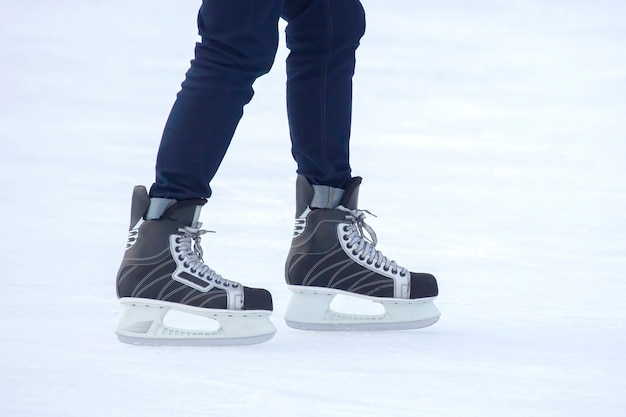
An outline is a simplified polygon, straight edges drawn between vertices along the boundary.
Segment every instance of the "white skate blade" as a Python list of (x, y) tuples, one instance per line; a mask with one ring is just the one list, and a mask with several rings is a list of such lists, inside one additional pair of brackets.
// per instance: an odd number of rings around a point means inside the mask
[[(116, 331), (118, 338), (121, 342), (140, 345), (184, 345), (188, 346), (203, 345), (245, 345), (261, 343), (269, 340), (276, 334), (276, 329), (269, 318), (271, 312), (262, 310), (231, 310), (209, 309), (156, 300), (139, 298), (121, 298), (120, 303), (125, 306)], [(170, 309), (199, 316), (214, 320), (220, 325), (215, 331), (182, 329), (166, 325), (163, 320)]]
[[(328, 288), (296, 286), (289, 286), (292, 294), (285, 317), (286, 324), (290, 327), (303, 330), (346, 331), (394, 330), (417, 329), (432, 325), (439, 320), (440, 312), (433, 303), (434, 297), (414, 300), (373, 297)], [(371, 315), (342, 313), (335, 311), (331, 308), (331, 301), (339, 294), (362, 298), (382, 305), (385, 309), (384, 313)]]

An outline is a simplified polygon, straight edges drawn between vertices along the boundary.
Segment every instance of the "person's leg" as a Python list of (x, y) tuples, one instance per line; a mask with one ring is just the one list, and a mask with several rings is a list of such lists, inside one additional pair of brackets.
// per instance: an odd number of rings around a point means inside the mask
[(238, 123), (243, 113), (243, 108), (253, 97), (252, 83), (260, 76), (268, 72), (273, 64), (278, 42), (278, 22), (284, 0), (204, 0), (198, 15), (198, 25), (201, 42), (196, 44), (195, 55), (164, 129), (156, 163), (156, 181), (150, 191), (150, 197), (184, 200), (194, 198), (206, 198), (211, 195), (210, 182), (217, 170), (228, 148)]
[[(287, 63), (288, 83), (288, 110), (294, 157), (297, 161), (299, 174), (296, 187), (296, 218), (293, 240), (285, 265), (285, 278), (293, 293), (285, 317), (288, 326), (300, 329), (321, 330), (364, 330), (421, 328), (435, 323), (440, 315), (432, 301), (438, 294), (437, 280), (431, 274), (411, 272), (376, 249), (377, 239), (375, 233), (364, 221), (367, 211), (358, 209), (358, 194), (362, 178), (351, 178), (349, 155), (353, 74), (355, 65), (355, 51), (364, 30), (364, 12), (358, 0), (286, 0), (283, 16), (288, 20), (287, 44), (291, 50)], [(381, 304), (385, 310), (383, 314), (365, 315), (334, 312), (330, 303), (337, 294), (363, 298)]]
[(292, 144), (292, 152), (298, 166), (298, 173), (305, 176), (311, 183), (341, 188), (350, 180), (349, 146), (352, 104), (352, 81), (355, 65), (355, 53), (365, 29), (365, 14), (359, 0), (286, 0), (283, 10), (283, 17), (287, 21), (286, 40), (290, 53), (287, 60), (287, 106)]
[[(253, 94), (252, 85), (256, 78), (269, 70), (273, 62), (278, 40), (277, 24), (284, 0), (204, 0), (198, 19), (201, 42), (197, 44), (195, 56), (167, 122), (158, 155), (156, 181), (149, 196), (144, 186), (135, 187), (132, 201), (128, 243), (116, 280), (117, 294), (125, 308), (116, 331), (121, 341), (139, 344), (245, 344), (262, 342), (271, 338), (276, 330), (269, 319), (273, 306), (271, 294), (267, 290), (247, 287), (224, 278), (204, 263), (200, 242), (203, 232), (199, 220), (200, 210), (211, 193), (209, 185), (229, 145), (245, 104), (251, 100)], [(215, 319), (220, 325), (216, 331), (178, 329), (170, 327), (163, 318), (171, 309)]]

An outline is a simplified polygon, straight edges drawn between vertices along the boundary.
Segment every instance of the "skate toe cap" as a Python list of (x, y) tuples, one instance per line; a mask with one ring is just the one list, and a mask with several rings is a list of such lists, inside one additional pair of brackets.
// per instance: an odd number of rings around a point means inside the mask
[(410, 298), (413, 299), (419, 298), (434, 297), (438, 295), (438, 286), (436, 278), (432, 275), (427, 273), (415, 273), (411, 272), (411, 285)]
[(262, 310), (273, 311), (273, 306), (272, 297), (269, 291), (264, 289), (244, 287), (244, 310)]

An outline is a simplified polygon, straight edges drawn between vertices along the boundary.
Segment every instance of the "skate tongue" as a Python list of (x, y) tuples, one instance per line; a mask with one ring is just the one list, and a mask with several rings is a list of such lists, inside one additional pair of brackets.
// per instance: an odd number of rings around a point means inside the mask
[(343, 196), (339, 204), (349, 209), (353, 210), (357, 209), (358, 203), (358, 195), (360, 186), (362, 181), (362, 177), (353, 177), (344, 190)]
[(202, 207), (206, 203), (206, 199), (191, 199), (182, 201), (171, 200), (175, 203), (168, 205), (159, 218), (172, 220), (180, 222), (184, 225), (192, 227), (196, 227), (199, 219)]

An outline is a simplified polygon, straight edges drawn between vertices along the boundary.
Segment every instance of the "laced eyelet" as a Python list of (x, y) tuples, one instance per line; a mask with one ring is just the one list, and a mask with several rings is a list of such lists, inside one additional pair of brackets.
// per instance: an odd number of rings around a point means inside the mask
[(399, 272), (396, 270), (392, 270), (391, 272), (392, 274), (396, 274)]
[(406, 273), (405, 272), (401, 272), (400, 275), (401, 277), (405, 277), (406, 275)]
[(185, 264), (183, 264), (185, 268), (189, 268), (190, 264), (186, 262), (183, 263)]
[(361, 256), (359, 256), (359, 260), (363, 261), (367, 258)]
[(386, 272), (388, 272), (390, 268), (389, 267), (385, 267), (382, 269)]
[(353, 245), (352, 244), (348, 244), (345, 246), (349, 249), (352, 249)]
[(352, 252), (353, 255), (357, 255), (359, 253), (355, 250), (353, 251)]
[(368, 265), (372, 265), (374, 263), (370, 260), (368, 260), (367, 263)]
[(196, 273), (197, 271), (198, 270), (193, 268), (190, 270), (192, 273)]
[(348, 241), (349, 239), (350, 238), (346, 235), (344, 235), (343, 238), (344, 241)]
[(347, 226), (343, 226), (343, 231), (346, 232), (348, 231), (348, 227)]
[(178, 258), (178, 260), (183, 261), (184, 259), (185, 258), (181, 255), (179, 255)]
[(180, 238), (178, 237), (175, 238), (175, 243), (180, 244), (181, 242)]
[(181, 248), (177, 247), (175, 248), (175, 252), (180, 253), (180, 249)]

